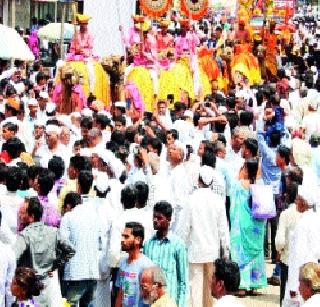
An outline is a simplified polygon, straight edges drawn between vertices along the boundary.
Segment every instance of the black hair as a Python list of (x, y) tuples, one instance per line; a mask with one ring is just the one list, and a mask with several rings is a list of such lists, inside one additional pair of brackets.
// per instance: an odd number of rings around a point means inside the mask
[(39, 195), (46, 196), (47, 196), (52, 189), (54, 185), (54, 180), (55, 176), (54, 173), (45, 168), (41, 170), (41, 171), (38, 175), (39, 194)]
[(37, 76), (36, 77), (36, 82), (38, 83), (42, 80), (47, 80), (47, 76), (42, 72), (38, 72)]
[(79, 187), (80, 185), (81, 194), (88, 194), (92, 186), (93, 180), (93, 175), (91, 171), (86, 170), (82, 170), (79, 174), (78, 181)]
[(252, 124), (253, 120), (254, 117), (253, 112), (246, 111), (242, 111), (241, 113), (240, 111), (239, 120), (239, 125), (242, 126), (250, 126)]
[(146, 205), (148, 199), (149, 193), (149, 189), (148, 185), (145, 182), (139, 181), (134, 184), (134, 186), (136, 194), (136, 199), (137, 207), (142, 208), (144, 208)]
[(123, 206), (124, 209), (131, 209), (135, 207), (136, 199), (136, 191), (133, 185), (128, 185), (122, 189), (121, 192), (121, 202)]
[(253, 157), (257, 157), (258, 153), (258, 144), (257, 140), (252, 138), (247, 138), (249, 139), (244, 140), (244, 144), (245, 148), (249, 150)]
[(48, 121), (47, 119), (46, 126), (51, 125), (53, 125), (59, 127), (59, 124), (58, 120), (54, 119), (49, 119)]
[(81, 119), (80, 126), (80, 127), (86, 129), (91, 130), (93, 126), (93, 120), (89, 117), (84, 117)]
[(6, 184), (7, 190), (11, 192), (15, 192), (19, 189), (20, 189), (22, 181), (22, 174), (20, 168), (14, 166), (12, 167), (8, 167), (6, 177)]
[(15, 159), (20, 157), (21, 153), (25, 151), (25, 149), (24, 145), (21, 141), (21, 140), (15, 137), (8, 139), (3, 145), (3, 150), (7, 151), (7, 152), (11, 159)]
[(217, 141), (220, 141), (221, 142), (226, 146), (227, 143), (226, 138), (224, 134), (219, 133), (218, 136)]
[(230, 96), (228, 98), (227, 96), (226, 103), (226, 104), (229, 108), (230, 109), (234, 109), (236, 105), (235, 98), (236, 97)]
[(69, 206), (70, 204), (71, 208), (75, 208), (78, 204), (81, 204), (81, 198), (80, 194), (79, 194), (75, 192), (69, 192), (71, 193), (67, 193), (65, 197), (64, 202), (63, 208), (65, 209), (68, 204)]
[(174, 139), (175, 140), (179, 139), (179, 134), (177, 130), (175, 129), (169, 129), (171, 130), (167, 131), (167, 135), (170, 134), (171, 134)]
[(160, 201), (155, 204), (153, 210), (154, 212), (158, 212), (165, 216), (166, 218), (171, 219), (173, 213), (173, 209), (171, 204), (166, 201)]
[(118, 130), (116, 130), (112, 132), (111, 136), (110, 141), (118, 145), (124, 145), (125, 143), (125, 134), (122, 132)]
[(55, 176), (55, 180), (56, 180), (60, 179), (63, 175), (65, 170), (65, 165), (64, 161), (61, 157), (57, 156), (54, 156), (49, 160), (48, 165), (48, 169), (53, 172)]
[(2, 128), (6, 128), (8, 130), (12, 132), (17, 133), (18, 129), (18, 125), (15, 124), (11, 122), (8, 122), (4, 124)]
[[(90, 160), (86, 157), (82, 156), (74, 156), (70, 158), (70, 162), (69, 166), (73, 167), (74, 168), (79, 172), (82, 170), (90, 170), (91, 168), (91, 164)], [(88, 164), (89, 162), (89, 166)]]
[(215, 275), (216, 281), (223, 281), (226, 292), (237, 292), (240, 285), (240, 270), (238, 264), (229, 260), (221, 259), (216, 259), (215, 262)]
[(35, 180), (35, 179), (43, 169), (41, 166), (33, 165), (28, 168), (28, 175), (29, 179), (34, 180)]
[(254, 184), (256, 180), (257, 173), (258, 171), (259, 163), (258, 159), (252, 158), (245, 160), (245, 163), (248, 174), (248, 178), (250, 182), (250, 184)]
[(152, 138), (150, 141), (150, 143), (151, 147), (157, 151), (157, 155), (160, 156), (162, 151), (162, 143), (160, 139), (158, 138)]
[(294, 203), (298, 192), (298, 183), (294, 181), (293, 181), (286, 185), (286, 193), (288, 201), (288, 204), (290, 204)]
[(215, 151), (215, 146), (211, 141), (207, 140), (202, 140), (201, 142), (204, 146), (205, 147), (204, 150), (207, 151), (211, 151), (213, 154)]
[(99, 114), (96, 117), (96, 124), (99, 124), (101, 126), (101, 130), (105, 130), (107, 126), (109, 126), (111, 123), (110, 119), (105, 115)]
[(26, 293), (27, 299), (32, 299), (33, 296), (39, 296), (42, 289), (43, 291), (44, 287), (44, 286), (40, 279), (40, 277), (36, 275), (36, 271), (34, 269), (26, 267), (17, 267), (15, 273), (14, 280), (20, 288), (21, 287)]
[(263, 97), (264, 99), (263, 93), (262, 91), (258, 91), (256, 94), (256, 96), (257, 106), (261, 106), (263, 102)]
[(31, 197), (28, 202), (27, 211), (28, 216), (32, 216), (34, 217), (34, 221), (37, 222), (41, 221), (43, 213), (43, 207), (38, 198), (36, 197)]
[(289, 165), (290, 161), (290, 149), (287, 147), (282, 145), (278, 147), (277, 152), (280, 156), (280, 157), (285, 159), (285, 164), (288, 165)]
[(6, 181), (6, 179), (8, 168), (4, 163), (0, 162), (0, 183), (2, 183)]
[(122, 126), (126, 126), (126, 118), (123, 116), (116, 116), (112, 118), (114, 119), (113, 120), (114, 124), (116, 122), (120, 122)]
[(297, 182), (299, 184), (297, 185), (302, 185), (303, 181), (303, 169), (298, 166), (295, 167), (290, 169), (288, 174), (291, 181)]
[(273, 148), (276, 148), (279, 144), (280, 146), (281, 140), (281, 132), (277, 130), (272, 130), (269, 137), (269, 146)]
[(19, 189), (23, 191), (25, 191), (29, 189), (30, 188), (29, 185), (28, 168), (27, 164), (23, 162), (19, 162), (16, 164), (19, 168), (21, 172), (21, 185)]
[(205, 165), (210, 167), (215, 168), (216, 164), (216, 157), (214, 153), (210, 150), (206, 150), (206, 148), (202, 156), (202, 165), (205, 166)]
[(143, 228), (142, 224), (135, 222), (128, 222), (125, 224), (125, 228), (128, 228), (132, 230), (132, 235), (135, 237), (139, 237), (141, 238), (141, 242), (140, 247), (144, 246), (143, 245), (144, 237), (144, 226)]

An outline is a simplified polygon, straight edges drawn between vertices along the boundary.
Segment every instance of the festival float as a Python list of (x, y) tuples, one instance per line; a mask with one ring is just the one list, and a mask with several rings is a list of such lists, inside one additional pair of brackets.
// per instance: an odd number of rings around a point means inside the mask
[[(74, 23), (75, 29), (70, 48), (66, 56), (66, 62), (59, 62), (56, 77), (56, 85), (54, 95), (54, 101), (57, 105), (61, 105), (60, 110), (61, 113), (67, 113), (81, 110), (82, 107), (86, 105), (88, 97), (95, 100), (102, 101), (107, 107), (110, 102), (110, 94), (109, 83), (107, 75), (102, 66), (98, 57), (93, 54), (93, 37), (88, 30), (88, 24), (91, 16), (74, 13), (75, 19)], [(72, 99), (69, 97), (77, 97)]]

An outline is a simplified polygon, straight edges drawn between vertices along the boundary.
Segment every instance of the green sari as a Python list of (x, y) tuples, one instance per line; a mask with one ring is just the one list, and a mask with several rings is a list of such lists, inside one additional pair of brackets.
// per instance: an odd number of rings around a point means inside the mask
[(240, 182), (235, 182), (231, 189), (230, 198), (230, 222), (231, 226), (230, 239), (230, 245), (231, 259), (239, 264), (241, 278), (240, 289), (248, 290), (253, 289), (258, 289), (266, 286), (267, 282), (264, 258), (264, 248), (265, 220), (255, 219), (252, 216), (249, 204), (250, 191), (242, 186)]

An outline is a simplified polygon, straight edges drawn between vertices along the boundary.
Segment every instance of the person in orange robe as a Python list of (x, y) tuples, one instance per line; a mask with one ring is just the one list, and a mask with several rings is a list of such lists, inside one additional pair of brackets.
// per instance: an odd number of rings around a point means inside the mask
[(275, 77), (277, 74), (277, 64), (276, 60), (277, 46), (277, 37), (275, 33), (275, 27), (276, 25), (274, 21), (271, 21), (270, 26), (269, 32), (266, 33), (264, 42), (265, 50), (266, 50), (265, 55), (265, 63), (268, 77)]

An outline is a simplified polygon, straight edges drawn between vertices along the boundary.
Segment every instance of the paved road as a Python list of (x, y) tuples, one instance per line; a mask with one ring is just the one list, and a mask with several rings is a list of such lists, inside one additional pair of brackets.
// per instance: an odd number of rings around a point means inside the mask
[[(273, 307), (280, 306), (279, 302), (280, 292), (280, 287), (276, 287), (267, 285), (269, 286), (268, 287), (264, 289), (258, 291), (264, 295), (254, 297), (238, 298), (239, 302), (240, 302), (246, 307)], [(274, 265), (271, 264), (270, 261), (267, 261), (267, 277), (271, 276)], [(225, 306), (228, 307), (230, 306)]]

